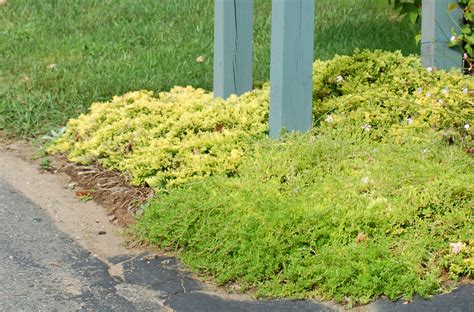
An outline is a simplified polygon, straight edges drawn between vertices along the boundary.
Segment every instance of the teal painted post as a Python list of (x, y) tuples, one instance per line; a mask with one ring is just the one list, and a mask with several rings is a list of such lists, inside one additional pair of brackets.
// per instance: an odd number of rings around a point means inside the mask
[(215, 97), (227, 98), (230, 94), (235, 94), (239, 95), (252, 89), (252, 60), (253, 0), (215, 0), (214, 33), (214, 75), (213, 88)]
[(310, 129), (312, 124), (312, 73), (314, 30), (314, 0), (273, 0), (272, 5), (271, 57), (270, 82), (270, 137), (278, 138), (282, 130), (304, 132)]
[(459, 28), (462, 24), (462, 12), (459, 8), (453, 11), (448, 12), (450, 3), (457, 3), (457, 1), (451, 0), (423, 0), (422, 5), (422, 23), (421, 46), (421, 56), (422, 64), (426, 67), (448, 70), (453, 68), (462, 69), (463, 65), (462, 51), (458, 48), (448, 48), (452, 34), (450, 30), (454, 29), (459, 33)]

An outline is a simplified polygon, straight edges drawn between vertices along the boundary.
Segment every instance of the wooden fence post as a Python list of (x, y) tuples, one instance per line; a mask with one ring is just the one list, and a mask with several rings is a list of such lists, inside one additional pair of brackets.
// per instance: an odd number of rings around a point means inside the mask
[(312, 74), (314, 31), (314, 0), (273, 0), (272, 5), (271, 57), (270, 82), (270, 137), (279, 138), (282, 128), (288, 131), (300, 131), (304, 132), (310, 129), (312, 124)]
[(422, 25), (421, 48), (421, 56), (422, 64), (426, 67), (448, 70), (452, 68), (462, 69), (463, 65), (462, 51), (458, 48), (449, 48), (451, 36), (451, 29), (455, 29), (458, 34), (460, 32), (459, 28), (463, 23), (462, 11), (459, 7), (455, 10), (449, 12), (449, 4), (458, 2), (455, 0), (423, 0), (422, 5)]
[(213, 88), (215, 97), (227, 98), (230, 94), (235, 94), (239, 95), (252, 89), (252, 57), (253, 7), (253, 0), (215, 0), (214, 49), (214, 75)]

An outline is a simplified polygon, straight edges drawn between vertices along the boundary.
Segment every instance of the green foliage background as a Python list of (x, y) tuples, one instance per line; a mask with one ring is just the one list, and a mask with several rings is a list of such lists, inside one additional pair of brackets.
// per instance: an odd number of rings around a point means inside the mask
[[(458, 25), (450, 30), (453, 37), (449, 37), (448, 33), (446, 33), (446, 40), (450, 40), (450, 46), (453, 47), (459, 46), (465, 54), (464, 56), (466, 73), (474, 74), (474, 32), (473, 28), (474, 22), (474, 0), (457, 0), (450, 3), (445, 10), (449, 13), (459, 8), (462, 10), (464, 22), (462, 25)], [(421, 20), (422, 10), (422, 0), (388, 0), (389, 4), (393, 5), (395, 9), (397, 9), (414, 24), (419, 24)], [(417, 41), (419, 41), (420, 35), (417, 35)]]

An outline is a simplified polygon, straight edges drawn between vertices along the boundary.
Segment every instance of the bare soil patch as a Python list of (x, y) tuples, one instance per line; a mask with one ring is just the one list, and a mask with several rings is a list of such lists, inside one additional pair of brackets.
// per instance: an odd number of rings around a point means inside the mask
[(86, 166), (68, 162), (64, 155), (53, 156), (52, 170), (63, 172), (70, 176), (73, 182), (69, 185), (76, 190), (76, 196), (85, 200), (91, 198), (101, 206), (106, 209), (110, 221), (122, 227), (126, 227), (135, 222), (135, 215), (143, 204), (154, 196), (153, 190), (148, 187), (135, 187), (130, 185), (127, 180), (122, 174), (116, 171), (110, 171), (97, 164)]

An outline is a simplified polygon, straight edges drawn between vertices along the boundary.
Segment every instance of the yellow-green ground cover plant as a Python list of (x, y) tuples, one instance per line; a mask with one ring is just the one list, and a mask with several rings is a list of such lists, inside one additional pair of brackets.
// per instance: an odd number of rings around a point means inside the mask
[(163, 92), (154, 97), (151, 92), (143, 91), (127, 93), (107, 103), (94, 103), (91, 108), (91, 112), (69, 122), (66, 133), (56, 144), (54, 149), (68, 151), (69, 160), (81, 163), (87, 163), (98, 161), (107, 168), (116, 169), (130, 176), (132, 184), (148, 184), (157, 190), (187, 183), (215, 173), (225, 173), (230, 176), (235, 174), (245, 150), (252, 139), (262, 137), (266, 131), (266, 120), (268, 116), (268, 87), (248, 93), (240, 97), (232, 96), (226, 101), (214, 99), (211, 94), (203, 90), (190, 87), (175, 87), (169, 92)]
[(134, 184), (147, 184), (157, 190), (157, 197), (146, 205), (134, 228), (138, 238), (167, 250), (177, 251), (184, 262), (192, 269), (212, 278), (220, 284), (237, 283), (244, 289), (254, 289), (258, 296), (332, 299), (347, 304), (364, 303), (383, 295), (391, 299), (412, 297), (415, 293), (425, 296), (446, 290), (451, 281), (473, 277), (473, 236), (472, 232), (474, 183), (472, 153), (473, 81), (467, 76), (422, 68), (416, 57), (404, 57), (398, 52), (356, 51), (353, 56), (336, 56), (333, 60), (313, 63), (313, 128), (308, 134), (285, 134), (280, 141), (267, 140), (269, 93), (269, 86), (226, 100), (213, 99), (211, 93), (198, 89), (178, 87), (155, 96), (146, 91), (134, 92), (92, 106), (90, 112), (70, 121), (65, 134), (53, 144), (51, 151), (65, 152), (72, 161), (84, 163), (99, 162), (108, 168), (120, 170)]

